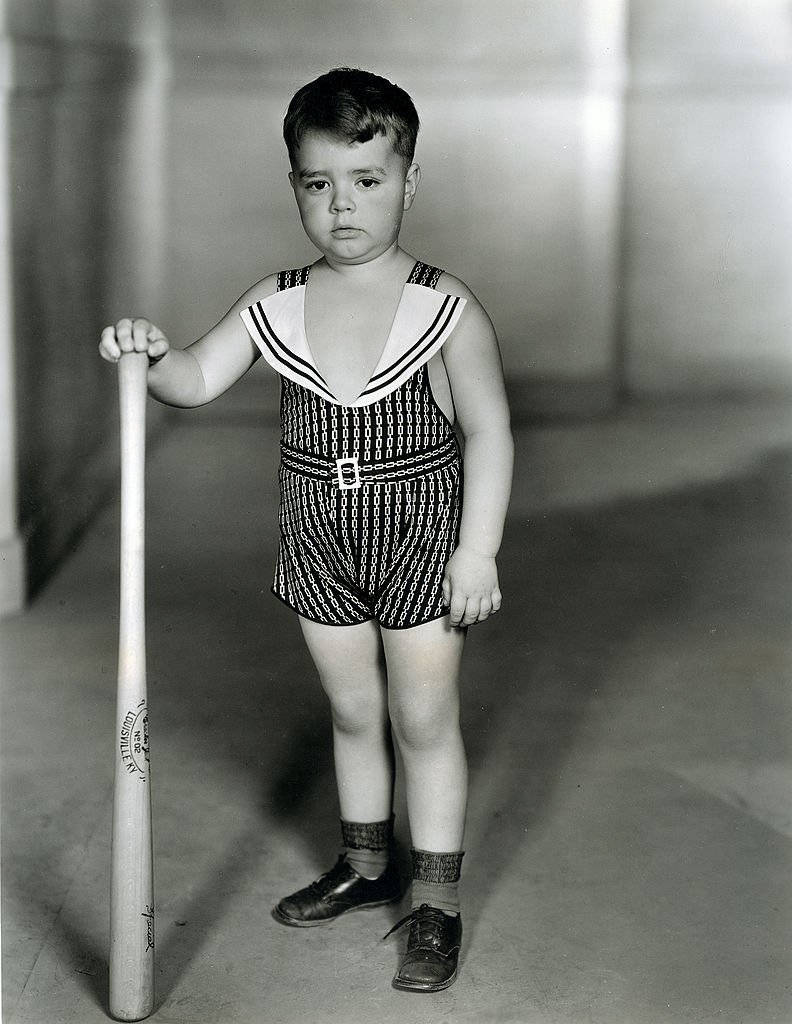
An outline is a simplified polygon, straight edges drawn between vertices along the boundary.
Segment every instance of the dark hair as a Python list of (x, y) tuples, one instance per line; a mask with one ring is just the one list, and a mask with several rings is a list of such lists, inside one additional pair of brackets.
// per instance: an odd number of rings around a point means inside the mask
[(293, 96), (284, 119), (283, 132), (290, 159), (294, 160), (303, 135), (310, 130), (338, 137), (349, 143), (370, 141), (377, 134), (386, 135), (407, 166), (412, 162), (419, 128), (419, 118), (411, 98), (403, 89), (384, 78), (362, 70), (346, 68), (336, 68), (305, 85)]

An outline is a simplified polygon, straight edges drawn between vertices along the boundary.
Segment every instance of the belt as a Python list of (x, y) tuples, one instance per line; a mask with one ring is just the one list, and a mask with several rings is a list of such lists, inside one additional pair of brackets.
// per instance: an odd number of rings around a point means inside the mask
[(330, 459), (283, 445), (281, 447), (281, 466), (299, 475), (324, 482), (335, 482), (340, 490), (356, 489), (366, 484), (387, 484), (412, 479), (450, 466), (458, 460), (459, 449), (455, 436), (438, 446), (395, 459), (377, 462), (361, 462), (356, 455)]

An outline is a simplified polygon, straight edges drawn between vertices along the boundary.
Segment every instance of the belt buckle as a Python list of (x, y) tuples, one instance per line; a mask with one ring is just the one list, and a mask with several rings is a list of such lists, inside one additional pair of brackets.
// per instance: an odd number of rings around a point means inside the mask
[(350, 489), (357, 489), (361, 487), (359, 464), (357, 456), (351, 456), (336, 460), (336, 466), (339, 488), (343, 490)]

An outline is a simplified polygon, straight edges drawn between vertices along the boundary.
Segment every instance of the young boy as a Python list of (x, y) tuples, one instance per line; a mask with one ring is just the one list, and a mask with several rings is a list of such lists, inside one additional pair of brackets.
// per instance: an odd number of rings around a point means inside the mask
[[(459, 719), (458, 675), (466, 628), (500, 609), (496, 563), (511, 483), (512, 443), (497, 340), (486, 313), (463, 282), (408, 255), (398, 244), (402, 217), (414, 201), (421, 173), (413, 159), (419, 121), (411, 99), (402, 89), (368, 72), (338, 68), (303, 87), (292, 99), (284, 123), (291, 183), (304, 229), (322, 256), (308, 268), (269, 275), (249, 290), (211, 331), (184, 350), (173, 349), (160, 329), (144, 318), (124, 319), (104, 330), (99, 351), (110, 362), (133, 350), (149, 353), (149, 391), (157, 400), (180, 407), (200, 406), (224, 392), (262, 356), (281, 375), (280, 541), (273, 592), (295, 611), (331, 707), (343, 850), (335, 866), (310, 885), (281, 900), (272, 912), (277, 922), (295, 927), (319, 926), (345, 913), (398, 901), (403, 893), (392, 857), (394, 740), (402, 756), (412, 849), (412, 914), (407, 952), (392, 982), (399, 989), (428, 992), (444, 989), (456, 979), (462, 928), (458, 893), (467, 791), (467, 770)], [(453, 426), (455, 420), (464, 438), (464, 484), (461, 457)]]

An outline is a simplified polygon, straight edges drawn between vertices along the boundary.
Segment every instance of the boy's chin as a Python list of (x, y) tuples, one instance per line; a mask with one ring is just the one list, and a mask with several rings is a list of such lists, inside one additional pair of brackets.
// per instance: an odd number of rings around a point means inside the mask
[(377, 251), (364, 250), (356, 251), (350, 247), (347, 248), (334, 246), (330, 249), (325, 249), (324, 254), (325, 258), (337, 263), (347, 265), (354, 265), (366, 263), (378, 257), (381, 253)]
[(332, 245), (320, 248), (326, 258), (345, 265), (352, 265), (368, 263), (384, 255), (395, 247), (395, 242), (380, 246), (372, 246), (362, 237), (335, 240)]

